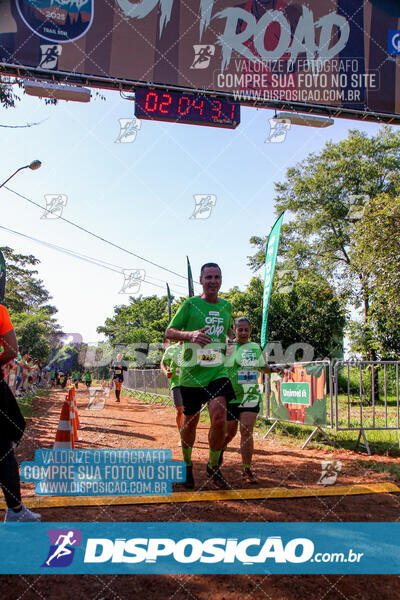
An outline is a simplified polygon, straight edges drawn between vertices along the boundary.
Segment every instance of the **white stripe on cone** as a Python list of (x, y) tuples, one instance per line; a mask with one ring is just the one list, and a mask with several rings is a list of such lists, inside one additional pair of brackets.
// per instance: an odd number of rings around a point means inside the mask
[(69, 442), (55, 442), (53, 448), (54, 449), (71, 449), (71, 443)]
[(70, 429), (70, 421), (61, 421), (61, 420), (59, 421), (58, 430), (65, 431), (69, 431)]

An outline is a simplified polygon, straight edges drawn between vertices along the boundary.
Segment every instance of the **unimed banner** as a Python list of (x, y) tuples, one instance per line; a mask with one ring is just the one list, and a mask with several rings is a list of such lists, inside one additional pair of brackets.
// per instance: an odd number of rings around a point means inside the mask
[(0, 5), (0, 62), (6, 72), (19, 74), (21, 67), (29, 68), (36, 77), (56, 73), (65, 79), (94, 85), (119, 87), (122, 82), (153, 84), (229, 94), (238, 101), (252, 100), (263, 103), (280, 102), (338, 108), (346, 110), (387, 114), (400, 114), (400, 69), (397, 57), (400, 53), (400, 3), (393, 0), (194, 0), (187, 1), (174, 0), (1, 0)]
[(277, 373), (271, 373), (270, 402), (270, 417), (282, 421), (320, 426), (326, 425), (327, 417), (326, 386), (326, 364), (321, 363), (295, 364), (290, 370), (286, 369), (283, 377)]

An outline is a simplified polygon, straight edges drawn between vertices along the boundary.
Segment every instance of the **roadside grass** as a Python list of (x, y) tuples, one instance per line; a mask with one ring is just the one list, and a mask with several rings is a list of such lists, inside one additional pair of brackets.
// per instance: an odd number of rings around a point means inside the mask
[(388, 473), (393, 476), (396, 480), (400, 482), (400, 465), (392, 463), (386, 463), (370, 461), (361, 461), (357, 461), (363, 469), (367, 470), (371, 470), (377, 472), (384, 473)]
[(25, 419), (29, 419), (35, 416), (32, 405), (33, 401), (36, 397), (47, 397), (50, 393), (50, 389), (38, 389), (38, 390), (22, 395), (24, 396), (17, 397), (17, 401), (20, 409)]
[(164, 390), (157, 390), (153, 393), (134, 390), (130, 390), (123, 387), (121, 391), (121, 394), (135, 399), (136, 400), (149, 404), (158, 405), (168, 405), (173, 408), (174, 408), (173, 402), (172, 398), (168, 398), (167, 396), (160, 395), (156, 393)]

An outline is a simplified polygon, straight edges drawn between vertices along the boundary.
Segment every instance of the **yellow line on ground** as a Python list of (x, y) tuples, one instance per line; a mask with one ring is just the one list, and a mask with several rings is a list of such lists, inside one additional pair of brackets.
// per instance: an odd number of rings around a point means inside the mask
[[(156, 504), (210, 501), (235, 500), (270, 499), (282, 499), (325, 496), (340, 496), (385, 493), (395, 492), (400, 494), (400, 488), (391, 482), (384, 483), (310, 488), (287, 488), (279, 487), (275, 488), (243, 489), (220, 491), (197, 491), (175, 492), (168, 496), (90, 496), (86, 497), (80, 496), (38, 496), (25, 499), (30, 508), (84, 507), (110, 505)], [(1, 502), (0, 508), (5, 508), (5, 502)]]

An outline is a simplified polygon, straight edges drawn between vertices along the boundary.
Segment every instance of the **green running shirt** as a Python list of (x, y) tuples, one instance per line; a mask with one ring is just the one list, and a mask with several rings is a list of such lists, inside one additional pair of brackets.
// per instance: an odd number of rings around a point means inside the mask
[(260, 368), (266, 365), (261, 348), (256, 342), (249, 342), (246, 344), (241, 344), (235, 343), (234, 353), (226, 360), (227, 373), (235, 392), (236, 398), (230, 401), (231, 403), (240, 404), (241, 407), (255, 407), (262, 402), (262, 396), (259, 388), (258, 379)]
[(232, 305), (222, 298), (218, 303), (209, 303), (196, 296), (186, 300), (181, 306), (169, 324), (169, 328), (187, 331), (195, 331), (200, 329), (207, 328), (205, 332), (213, 341), (202, 349), (200, 345), (185, 341), (182, 346), (182, 350), (179, 381), (179, 385), (190, 387), (202, 387), (219, 378), (227, 376), (224, 364), (225, 359), (226, 339), (227, 332), (231, 325)]
[(162, 358), (162, 362), (168, 367), (172, 374), (171, 378), (169, 380), (169, 384), (171, 390), (179, 385), (180, 363), (180, 354), (182, 350), (182, 346), (179, 344), (170, 344), (167, 348)]

